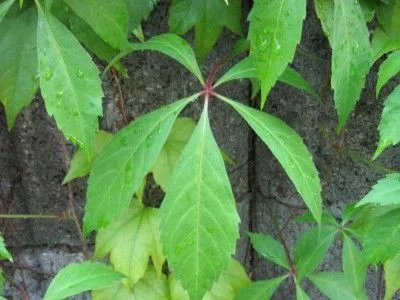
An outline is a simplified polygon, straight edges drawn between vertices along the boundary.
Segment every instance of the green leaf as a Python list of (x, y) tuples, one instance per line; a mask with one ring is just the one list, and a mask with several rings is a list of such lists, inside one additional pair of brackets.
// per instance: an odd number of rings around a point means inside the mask
[(113, 135), (107, 132), (103, 131), (98, 131), (95, 136), (93, 142), (92, 149), (90, 150), (91, 156), (90, 154), (91, 160), (89, 160), (85, 152), (80, 148), (74, 155), (70, 163), (70, 166), (68, 172), (63, 181), (63, 185), (64, 184), (74, 179), (85, 176), (89, 173), (94, 161), (98, 156), (106, 145), (109, 143), (113, 136)]
[[(78, 40), (85, 45), (85, 46), (90, 52), (94, 53), (97, 57), (110, 63), (120, 52), (108, 44), (95, 33), (92, 28), (73, 12), (69, 11), (69, 18), (70, 28), (73, 33)], [(113, 65), (114, 68), (123, 75), (127, 77), (127, 72), (123, 65), (122, 65), (120, 61), (116, 61)]]
[(170, 31), (180, 35), (185, 34), (191, 27), (195, 26), (195, 41), (196, 51), (201, 62), (212, 49), (218, 38), (224, 26), (236, 34), (241, 35), (242, 33), (240, 21), (241, 21), (241, 0), (231, 0), (228, 5), (222, 0), (173, 0), (169, 12), (169, 27)]
[(296, 132), (283, 122), (277, 118), (258, 110), (246, 106), (222, 96), (218, 95), (220, 99), (226, 102), (234, 108), (247, 122), (268, 147), (283, 167), (292, 181), (316, 220), (320, 224), (322, 207), (321, 192), (321, 187), (318, 172), (313, 162), (312, 157), (301, 138)]
[(103, 264), (95, 262), (85, 261), (87, 262), (71, 264), (61, 270), (51, 282), (44, 297), (44, 300), (57, 300), (66, 298), (86, 291), (105, 288), (116, 284), (121, 280), (122, 276), (111, 268)]
[[(6, 19), (0, 24), (0, 101), (3, 103), (7, 118), (7, 127), (11, 129), (19, 112), (30, 103), (38, 88), (38, 80), (37, 76), (38, 70), (38, 62), (36, 45), (37, 41), (36, 34), (37, 15), (35, 10), (32, 8), (25, 11), (14, 18)], [(3, 5), (8, 3), (4, 1)]]
[(344, 274), (340, 272), (321, 272), (317, 273), (313, 273), (307, 276), (318, 288), (318, 289), (330, 299), (335, 300), (345, 300), (362, 299), (356, 297), (353, 293), (346, 279)]
[(126, 5), (128, 10), (129, 18), (129, 31), (133, 31), (135, 29), (140, 27), (141, 25), (142, 20), (146, 19), (149, 15), (157, 1), (158, 0), (127, 0)]
[(92, 230), (106, 226), (110, 222), (116, 219), (122, 212), (128, 208), (133, 195), (138, 189), (142, 181), (153, 165), (158, 156), (176, 118), (178, 113), (191, 101), (197, 98), (197, 94), (156, 110), (150, 113), (140, 117), (120, 131), (104, 149), (94, 163), (89, 179), (84, 221), (84, 231), (87, 236)]
[(7, 0), (1, 3), (0, 4), (0, 23), (1, 23), (3, 19), (12, 5), (15, 1), (16, 0)]
[(101, 99), (103, 95), (100, 79), (98, 75), (98, 70), (91, 58), (68, 29), (53, 16), (48, 13), (43, 12), (40, 6), (38, 6), (39, 12), (38, 31), (38, 46), (40, 77), (40, 84), (41, 92), (44, 98), (47, 110), (50, 116), (54, 116), (58, 126), (69, 140), (78, 145), (88, 152), (91, 146), (94, 135), (98, 128), (98, 118), (102, 113), (102, 106)]
[(168, 282), (167, 277), (163, 274), (157, 274), (155, 270), (150, 265), (146, 273), (137, 283), (132, 286), (127, 280), (123, 280), (118, 284), (106, 289), (93, 291), (92, 296), (93, 300), (128, 300), (149, 299), (153, 300), (164, 299), (169, 299), (168, 295), (169, 293)]
[(132, 51), (141, 50), (150, 50), (157, 51), (169, 56), (177, 61), (185, 67), (197, 77), (201, 84), (205, 84), (203, 79), (198, 65), (193, 51), (189, 44), (185, 40), (174, 34), (167, 33), (155, 36), (149, 40), (143, 43), (137, 44), (132, 44)]
[(179, 157), (196, 126), (196, 124), (193, 119), (189, 118), (177, 118), (171, 130), (170, 134), (159, 155), (152, 169), (153, 175), (155, 180), (161, 187), (166, 192), (170, 176)]
[(11, 255), (6, 248), (3, 237), (0, 234), (0, 260), (2, 259), (6, 259), (10, 261), (12, 261), (13, 260)]
[(400, 85), (398, 85), (385, 101), (380, 122), (378, 127), (380, 136), (379, 142), (375, 153), (373, 159), (377, 158), (387, 147), (398, 144), (400, 141), (400, 132), (398, 128), (398, 121), (400, 117)]
[(146, 208), (136, 204), (134, 207), (104, 229), (100, 229), (96, 237), (96, 245), (94, 258), (102, 258), (110, 253), (110, 261), (115, 269), (129, 277), (131, 283), (136, 283), (145, 273), (148, 266), (150, 256), (158, 274), (162, 274), (162, 267), (165, 260), (161, 247), (159, 226), (160, 220), (159, 210), (155, 208)]
[[(234, 80), (246, 78), (251, 79), (257, 79), (257, 71), (254, 63), (251, 57), (246, 57), (230, 69), (214, 84), (214, 88), (224, 83)], [(318, 95), (314, 90), (310, 83), (305, 80), (297, 71), (288, 66), (279, 78), (279, 80), (285, 83), (307, 92), (318, 99), (320, 99)]]
[(363, 261), (362, 260), (361, 252), (352, 240), (352, 239), (345, 234), (343, 234), (343, 243), (342, 260), (344, 276), (344, 279), (357, 297), (357, 299), (368, 299), (364, 292), (364, 287), (366, 276), (366, 269), (362, 265)]
[(298, 285), (296, 282), (296, 299), (299, 300), (312, 300), (309, 297), (304, 291), (301, 287), (299, 283)]
[[(338, 227), (339, 225), (335, 217), (330, 213), (326, 211), (322, 211), (321, 218), (321, 224), (324, 225), (330, 225)], [(316, 223), (316, 221), (312, 214), (309, 212), (304, 213), (304, 214), (297, 217), (296, 216), (296, 221), (305, 222)]]
[(331, 84), (334, 91), (334, 100), (336, 109), (339, 117), (338, 130), (343, 128), (347, 119), (354, 108), (359, 98), (365, 83), (365, 77), (369, 70), (371, 59), (371, 49), (369, 41), (369, 34), (362, 10), (357, 0), (335, 0), (334, 29), (333, 38), (331, 42), (332, 46), (332, 77)]
[(400, 50), (397, 50), (389, 55), (387, 59), (381, 64), (378, 74), (378, 79), (376, 87), (376, 96), (378, 97), (379, 94), (382, 87), (393, 77), (397, 75), (400, 71)]
[(287, 275), (280, 277), (264, 280), (252, 282), (252, 283), (240, 289), (237, 295), (234, 299), (237, 300), (261, 300), (270, 299), (282, 281), (286, 279)]
[(128, 44), (127, 36), (128, 36), (128, 16), (125, 0), (115, 0), (111, 1), (105, 0), (64, 0), (78, 16), (82, 18), (86, 23), (90, 25), (95, 32), (106, 42), (115, 48), (124, 49)]
[(3, 275), (3, 271), (0, 267), (0, 300), (6, 300), (6, 298), (2, 297), (4, 290), (5, 282), (4, 273)]
[(334, 28), (334, 22), (335, 8), (334, 1), (328, 0), (314, 0), (315, 4), (315, 9), (318, 17), (321, 23), (323, 31), (324, 31), (326, 37), (327, 37), (330, 44), (332, 47), (332, 43)]
[(383, 55), (393, 50), (400, 49), (400, 36), (396, 39), (390, 36), (386, 33), (382, 27), (377, 27), (374, 32), (371, 43), (372, 53), (372, 58), (371, 65), (378, 59)]
[(365, 265), (370, 264), (375, 264), (380, 262), (384, 262), (394, 257), (400, 250), (400, 208), (395, 210), (391, 211), (382, 217), (377, 219), (376, 220), (371, 228), (367, 231), (363, 237), (363, 249), (362, 253), (364, 258)]
[(377, 184), (374, 185), (372, 189), (363, 199), (358, 202), (356, 206), (360, 206), (368, 204), (385, 205), (393, 205), (400, 204), (400, 173), (392, 173), (394, 174), (389, 174), (384, 178), (379, 180)]
[(323, 227), (317, 227), (313, 228), (308, 231), (296, 241), (295, 248), (294, 259), (296, 263), (297, 271), (297, 277), (299, 281), (305, 276), (309, 274), (320, 264), (333, 241), (335, 237), (337, 230), (335, 227), (329, 226), (325, 226)]
[(251, 43), (250, 50), (250, 56), (255, 60), (258, 78), (261, 82), (261, 108), (263, 108), (269, 92), (288, 65), (293, 59), (297, 45), (300, 41), (303, 21), (306, 15), (306, 0), (256, 0), (248, 18), (250, 22), (248, 37)]
[(377, 4), (376, 0), (359, 0), (360, 5), (363, 11), (364, 17), (367, 22), (371, 22), (374, 17), (376, 8), (378, 7), (378, 2)]
[(269, 235), (265, 234), (250, 233), (249, 231), (248, 235), (250, 238), (254, 249), (261, 255), (265, 258), (272, 261), (281, 266), (289, 270), (289, 264), (282, 244), (277, 241)]
[(384, 30), (392, 39), (399, 40), (400, 38), (400, 2), (396, 0), (397, 1), (390, 1), (392, 2), (385, 5), (379, 5), (377, 9), (377, 17), (381, 26)]
[(238, 230), (239, 217), (236, 211), (235, 203), (221, 153), (220, 152), (212, 134), (208, 117), (208, 106), (206, 102), (202, 116), (197, 126), (179, 159), (171, 177), (166, 195), (161, 207), (161, 239), (170, 268), (188, 291), (191, 299), (197, 300), (202, 298), (228, 265), (231, 257), (235, 250), (235, 242), (239, 235)]
[(389, 260), (385, 262), (384, 266), (385, 274), (385, 300), (391, 300), (396, 291), (400, 290), (400, 253), (398, 253), (394, 258)]

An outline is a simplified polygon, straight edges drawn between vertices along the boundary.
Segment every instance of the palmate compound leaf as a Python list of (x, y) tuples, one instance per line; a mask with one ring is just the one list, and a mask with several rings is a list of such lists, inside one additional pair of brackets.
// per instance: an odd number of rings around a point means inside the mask
[(16, 118), (21, 109), (29, 104), (37, 91), (39, 85), (37, 76), (38, 72), (38, 61), (36, 45), (37, 41), (36, 36), (37, 14), (33, 7), (21, 13), (15, 18), (6, 19), (0, 23), (0, 62), (0, 101), (4, 106), (7, 118), (7, 123), (8, 129), (12, 128)]
[(155, 208), (145, 207), (136, 203), (125, 214), (105, 228), (99, 230), (96, 237), (95, 258), (102, 258), (110, 253), (110, 261), (115, 269), (124, 274), (129, 278), (131, 283), (136, 283), (145, 273), (148, 266), (150, 255), (158, 275), (162, 274), (162, 267), (165, 260), (161, 247), (159, 226), (160, 220), (159, 210)]
[(169, 12), (169, 27), (170, 31), (180, 35), (184, 34), (195, 25), (195, 43), (196, 51), (201, 62), (212, 49), (222, 31), (223, 27), (227, 27), (231, 31), (239, 35), (242, 35), (241, 23), (241, 0), (231, 0), (228, 5), (222, 0), (173, 0)]
[(123, 277), (122, 275), (114, 270), (110, 267), (100, 263), (87, 261), (82, 263), (77, 263), (71, 264), (61, 270), (52, 281), (49, 286), (44, 297), (44, 300), (57, 300), (66, 298), (86, 291), (105, 288), (117, 284)]
[(234, 108), (247, 122), (271, 151), (278, 160), (292, 181), (318, 223), (320, 223), (322, 210), (321, 186), (317, 170), (313, 162), (312, 157), (301, 138), (296, 132), (282, 121), (271, 115), (244, 105), (220, 95), (217, 97), (226, 102)]
[(150, 170), (158, 156), (167, 138), (173, 124), (179, 112), (191, 101), (197, 98), (199, 94), (196, 94), (163, 107), (140, 117), (120, 131), (104, 149), (94, 163), (89, 179), (84, 220), (84, 233), (87, 235), (93, 230), (106, 226), (128, 208), (133, 195), (138, 189), (146, 175)]
[(319, 272), (317, 273), (312, 273), (307, 276), (320, 291), (332, 300), (346, 300), (363, 299), (365, 298), (360, 298), (355, 295), (352, 290), (343, 273), (339, 272)]
[(281, 276), (276, 278), (264, 280), (256, 281), (240, 289), (238, 293), (234, 299), (237, 300), (261, 300), (270, 299), (283, 280), (284, 280), (289, 276), (285, 275), (286, 276)]
[(114, 286), (100, 290), (96, 290), (92, 292), (92, 300), (97, 300), (165, 300), (169, 299), (169, 289), (167, 277), (163, 274), (157, 274), (156, 270), (151, 266), (149, 266), (145, 274), (136, 284), (132, 285), (128, 280), (124, 279)]
[(226, 172), (222, 156), (212, 134), (208, 117), (208, 107), (206, 103), (200, 120), (178, 161), (171, 177), (166, 195), (161, 206), (161, 238), (164, 250), (171, 270), (189, 293), (191, 299), (198, 300), (204, 296), (228, 265), (235, 248), (235, 243), (238, 236), (238, 229), (239, 217), (236, 210), (234, 199)]
[(102, 115), (102, 106), (101, 99), (103, 94), (97, 68), (90, 56), (66, 27), (46, 10), (45, 12), (38, 4), (39, 17), (38, 24), (38, 49), (41, 92), (45, 101), (46, 108), (50, 116), (54, 116), (58, 126), (69, 140), (78, 145), (89, 153), (95, 132), (98, 130), (98, 116)]
[[(247, 57), (235, 65), (224, 74), (214, 85), (215, 88), (224, 83), (234, 80), (247, 78), (248, 79), (257, 79), (257, 71), (252, 58), (251, 57)], [(320, 98), (309, 82), (304, 79), (300, 73), (288, 66), (287, 66), (284, 72), (280, 76), (278, 80), (282, 82), (290, 85), (307, 92), (311, 95), (318, 99)]]
[(107, 0), (64, 0), (78, 16), (82, 18), (86, 23), (90, 25), (97, 34), (106, 42), (115, 48), (124, 49), (128, 44), (127, 35), (128, 37), (128, 20), (129, 18), (125, 0), (115, 0), (111, 1)]
[(397, 50), (390, 54), (386, 60), (382, 63), (379, 69), (378, 76), (378, 78), (376, 88), (376, 96), (378, 97), (379, 94), (382, 87), (393, 77), (400, 73), (400, 50)]
[(374, 159), (378, 157), (387, 147), (398, 144), (400, 141), (400, 131), (398, 127), (400, 114), (400, 84), (394, 90), (387, 98), (384, 103), (384, 107), (381, 118), (378, 128), (379, 129), (380, 137), (378, 145), (376, 151), (374, 155)]
[(306, 0), (256, 0), (250, 13), (248, 19), (250, 21), (248, 38), (251, 44), (250, 49), (250, 55), (256, 63), (258, 78), (261, 82), (261, 108), (263, 108), (268, 94), (270, 90), (292, 60), (294, 56), (297, 45), (300, 41), (303, 21), (306, 15)]
[(277, 264), (289, 270), (289, 263), (286, 257), (284, 249), (281, 243), (280, 243), (270, 236), (266, 234), (252, 233), (249, 232), (248, 235), (250, 237), (253, 248), (261, 255), (265, 258), (272, 261)]
[(388, 205), (396, 205), (400, 204), (400, 173), (392, 173), (394, 174), (389, 174), (384, 178), (379, 180), (377, 184), (375, 184), (370, 192), (361, 200), (357, 203), (356, 207), (368, 204), (383, 205), (381, 206)]
[(369, 33), (362, 10), (357, 0), (335, 0), (333, 33), (331, 38), (332, 54), (332, 77), (331, 84), (334, 91), (334, 100), (339, 119), (338, 126), (338, 130), (342, 129), (350, 114), (354, 108), (359, 98), (365, 83), (365, 77), (369, 70), (371, 59), (371, 49), (369, 39)]
[(385, 276), (385, 298), (383, 299), (388, 300), (393, 299), (393, 296), (396, 291), (400, 289), (400, 251), (394, 258), (389, 260), (385, 262), (384, 266)]
[[(251, 283), (243, 267), (239, 262), (232, 258), (226, 271), (224, 271), (216, 282), (215, 282), (210, 291), (208, 291), (202, 300), (232, 300), (240, 289), (247, 285)], [(173, 300), (190, 300), (189, 295), (172, 273), (169, 277), (170, 299)]]

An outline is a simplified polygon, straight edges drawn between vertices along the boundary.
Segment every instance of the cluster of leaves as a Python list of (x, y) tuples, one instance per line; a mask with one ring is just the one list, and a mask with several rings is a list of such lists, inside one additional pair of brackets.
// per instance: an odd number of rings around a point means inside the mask
[[(97, 230), (95, 260), (108, 256), (111, 267), (95, 262), (86, 262), (69, 266), (57, 275), (46, 294), (45, 299), (59, 299), (87, 290), (95, 290), (93, 297), (103, 299), (128, 299), (155, 297), (177, 299), (219, 299), (230, 291), (228, 299), (235, 297), (246, 299), (271, 296), (278, 285), (287, 277), (294, 278), (299, 299), (308, 299), (300, 284), (305, 276), (330, 297), (363, 297), (362, 282), (367, 264), (385, 262), (387, 270), (397, 270), (398, 237), (395, 228), (397, 189), (393, 198), (379, 194), (391, 192), (391, 181), (399, 182), (398, 175), (387, 176), (357, 207), (345, 210), (341, 224), (322, 212), (321, 185), (312, 157), (298, 134), (281, 120), (262, 111), (269, 92), (278, 80), (292, 85), (318, 97), (310, 84), (288, 64), (292, 61), (302, 33), (302, 24), (306, 14), (306, 0), (256, 0), (248, 17), (249, 29), (247, 41), (240, 39), (225, 61), (249, 50), (249, 54), (214, 82), (218, 64), (205, 81), (198, 65), (212, 49), (224, 26), (241, 37), (241, 0), (172, 0), (168, 22), (170, 32), (153, 37), (146, 41), (140, 24), (150, 13), (155, 3), (148, 0), (104, 0), (23, 1), (7, 0), (0, 2), (0, 99), (6, 111), (8, 127), (11, 129), (20, 110), (29, 103), (40, 88), (48, 114), (53, 117), (66, 138), (78, 146), (64, 183), (90, 172), (83, 228), (85, 236)], [(214, 138), (208, 117), (210, 96), (220, 100), (236, 111), (249, 125), (277, 158), (306, 204), (318, 226), (299, 239), (294, 248), (294, 261), (271, 236), (250, 234), (255, 248), (266, 257), (290, 272), (281, 277), (248, 285), (248, 279), (240, 265), (231, 258), (235, 251), (239, 220), (232, 191), (225, 168), (223, 155)], [(332, 87), (341, 130), (359, 98), (369, 69), (378, 58), (389, 52), (394, 51), (380, 67), (377, 94), (385, 83), (400, 71), (400, 1), (338, 0), (315, 0), (315, 8), (332, 49)], [(114, 68), (126, 76), (126, 71), (120, 61), (124, 56), (137, 51), (158, 51), (177, 61), (192, 73), (202, 87), (199, 92), (139, 117), (114, 135), (99, 130), (98, 117), (102, 115), (100, 72), (85, 48)], [(399, 117), (400, 86), (386, 100), (379, 129), (381, 136), (376, 157), (387, 147), (400, 141), (400, 136), (395, 126)], [(260, 111), (217, 93), (219, 85), (243, 78), (251, 79), (254, 97), (261, 90)], [(313, 273), (337, 234), (343, 241), (343, 273)], [(150, 172), (166, 194), (160, 209), (146, 207), (141, 203), (145, 178)], [(184, 108), (198, 98), (204, 98), (204, 108), (198, 123), (190, 119), (176, 117)], [(195, 52), (181, 36), (193, 28), (195, 33)], [(374, 30), (371, 44), (367, 23), (376, 15), (380, 25)], [(363, 245), (362, 257), (357, 245), (356, 239)], [(131, 33), (138, 39), (139, 43), (130, 42)], [(342, 289), (332, 289), (333, 284), (347, 286)], [(389, 291), (398, 288), (393, 283)]]

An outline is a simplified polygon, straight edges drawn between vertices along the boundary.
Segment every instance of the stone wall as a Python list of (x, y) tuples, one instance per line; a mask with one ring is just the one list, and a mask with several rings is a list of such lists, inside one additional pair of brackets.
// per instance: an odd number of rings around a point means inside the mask
[[(278, 83), (270, 94), (266, 110), (284, 120), (300, 134), (313, 155), (322, 180), (324, 203), (329, 210), (338, 215), (347, 202), (361, 198), (384, 173), (377, 167), (363, 163), (363, 156), (370, 157), (377, 143), (377, 126), (381, 113), (383, 100), (396, 82), (385, 88), (380, 99), (375, 99), (376, 67), (372, 70), (360, 100), (343, 133), (338, 136), (335, 131), (337, 120), (329, 87), (330, 57), (329, 45), (324, 37), (310, 1), (301, 44), (298, 49), (293, 65), (323, 96), (321, 101), (291, 87)], [(218, 143), (236, 162), (236, 166), (228, 166), (228, 173), (232, 184), (241, 218), (241, 237), (237, 247), (237, 258), (244, 263), (254, 279), (269, 278), (279, 275), (282, 270), (261, 258), (250, 249), (248, 239), (244, 237), (243, 230), (249, 230), (275, 234), (287, 219), (299, 212), (303, 203), (286, 174), (263, 143), (257, 139), (247, 126), (231, 108), (217, 100), (211, 102), (211, 124)], [(82, 217), (87, 178), (73, 181), (70, 195), (67, 186), (60, 185), (66, 170), (62, 142), (54, 121), (46, 114), (42, 99), (38, 97), (21, 113), (12, 131), (7, 133), (4, 112), (0, 107), (0, 213), (55, 214), (64, 212), (68, 209), (70, 200), (75, 201), (78, 215)], [(83, 260), (81, 242), (73, 220), (60, 219), (0, 220), (0, 228), (17, 263), (54, 273), (69, 262)], [(130, 77), (120, 81), (126, 111), (130, 119), (197, 91), (200, 87), (189, 73), (177, 63), (158, 53), (145, 52), (132, 54), (124, 60)], [(101, 122), (103, 129), (115, 132), (121, 126), (122, 116), (115, 102), (121, 98), (115, 79), (110, 74), (104, 81), (104, 116)], [(48, 284), (48, 275), (30, 271), (5, 268), (8, 275), (13, 277), (16, 282), (22, 282), (32, 299), (41, 299)], [(168, 1), (162, 1), (144, 27), (145, 36), (149, 37), (166, 31)], [(212, 64), (229, 51), (236, 39), (231, 33), (224, 32), (212, 54), (207, 59), (202, 71), (206, 74)], [(244, 103), (250, 103), (250, 86), (246, 80), (225, 85), (222, 89), (225, 94)], [(385, 152), (377, 162), (389, 168), (400, 169), (399, 147), (393, 147)], [(340, 269), (340, 243), (336, 243), (320, 268)], [(289, 246), (310, 225), (291, 223), (283, 234)], [(292, 286), (285, 283), (277, 292), (276, 299), (292, 299), (294, 294)], [(199, 118), (201, 104), (200, 100), (184, 110), (183, 115)], [(379, 283), (377, 273), (371, 273), (368, 283), (368, 289), (373, 299)], [(323, 298), (307, 282), (305, 288), (313, 299)], [(20, 294), (14, 288), (8, 287), (7, 297), (18, 299)], [(73, 153), (73, 145), (67, 145), (69, 153)], [(93, 245), (93, 240), (89, 240), (89, 250)], [(161, 195), (156, 190), (153, 195)]]

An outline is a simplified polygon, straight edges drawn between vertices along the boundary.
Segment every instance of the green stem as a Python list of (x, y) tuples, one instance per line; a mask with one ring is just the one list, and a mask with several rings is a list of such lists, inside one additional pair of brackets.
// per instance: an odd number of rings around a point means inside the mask
[(0, 214), (0, 219), (61, 219), (65, 218), (64, 214), (63, 213), (58, 215), (42, 214)]

